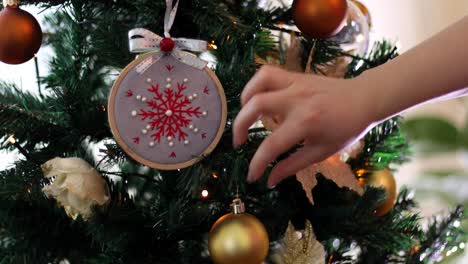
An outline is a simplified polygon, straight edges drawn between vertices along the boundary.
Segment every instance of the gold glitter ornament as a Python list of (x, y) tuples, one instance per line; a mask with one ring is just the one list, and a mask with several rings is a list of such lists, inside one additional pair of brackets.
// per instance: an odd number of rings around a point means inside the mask
[(233, 212), (225, 215), (218, 219), (210, 231), (208, 241), (209, 252), (214, 263), (219, 264), (262, 264), (268, 253), (269, 245), (269, 238), (264, 226), (257, 218), (252, 215), (245, 213), (245, 208), (243, 202), (238, 198), (233, 201), (231, 206)]

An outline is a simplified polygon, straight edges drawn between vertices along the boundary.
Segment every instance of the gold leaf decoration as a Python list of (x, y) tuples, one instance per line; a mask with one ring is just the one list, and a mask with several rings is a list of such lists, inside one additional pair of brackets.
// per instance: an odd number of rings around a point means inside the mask
[(363, 189), (360, 185), (355, 175), (348, 164), (344, 162), (340, 159), (340, 154), (335, 154), (324, 161), (314, 164), (298, 172), (296, 175), (297, 180), (301, 183), (306, 194), (312, 204), (314, 203), (312, 195), (312, 189), (317, 185), (316, 174), (321, 173), (324, 177), (336, 183), (340, 187), (346, 187), (357, 192), (358, 194), (363, 195)]
[(283, 239), (282, 246), (278, 253), (273, 256), (272, 259), (274, 264), (325, 264), (325, 251), (323, 245), (318, 241), (316, 239), (311, 223), (307, 220), (306, 223), (305, 230), (297, 231), (291, 223), (289, 223)]
[(315, 203), (314, 202), (312, 194), (312, 190), (317, 184), (316, 174), (317, 172), (313, 166), (309, 166), (304, 169), (298, 172), (296, 175), (297, 180), (301, 183), (303, 189), (306, 193), (306, 195), (309, 200), (313, 205)]

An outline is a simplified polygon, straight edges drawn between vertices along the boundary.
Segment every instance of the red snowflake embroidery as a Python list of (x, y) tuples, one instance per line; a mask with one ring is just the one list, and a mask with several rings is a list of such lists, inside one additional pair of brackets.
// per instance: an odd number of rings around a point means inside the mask
[(202, 133), (201, 135), (202, 139), (206, 139), (207, 136), (206, 133)]
[(132, 90), (128, 90), (126, 93), (127, 98), (128, 97), (132, 97), (133, 95), (133, 91)]
[(206, 86), (203, 91), (205, 94), (209, 95), (209, 90), (207, 86)]
[(135, 137), (134, 136), (133, 141), (135, 144), (139, 144), (140, 142), (140, 138), (139, 137)]
[(170, 72), (174, 69), (175, 66), (170, 65), (166, 65), (166, 69)]
[(176, 158), (177, 157), (175, 152), (172, 152), (169, 157), (172, 158)]
[(168, 137), (177, 138), (178, 142), (185, 140), (188, 134), (182, 130), (190, 125), (193, 117), (200, 117), (202, 114), (199, 107), (192, 107), (189, 98), (182, 93), (188, 87), (183, 84), (177, 83), (177, 91), (168, 88), (161, 92), (159, 89), (159, 85), (153, 85), (147, 90), (155, 96), (145, 104), (152, 109), (149, 110), (140, 109), (139, 115), (142, 121), (147, 121), (151, 128), (155, 133), (150, 136), (159, 143), (163, 137)]

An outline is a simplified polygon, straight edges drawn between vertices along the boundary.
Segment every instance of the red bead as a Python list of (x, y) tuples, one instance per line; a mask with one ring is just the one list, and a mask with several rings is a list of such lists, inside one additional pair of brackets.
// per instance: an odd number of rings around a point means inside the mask
[(170, 38), (163, 38), (160, 43), (160, 47), (161, 51), (166, 52), (170, 52), (174, 49), (175, 45), (175, 42)]

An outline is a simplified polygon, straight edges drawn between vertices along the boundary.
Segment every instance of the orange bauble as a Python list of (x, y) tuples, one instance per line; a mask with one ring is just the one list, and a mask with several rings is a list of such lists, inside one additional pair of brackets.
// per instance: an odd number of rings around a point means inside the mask
[(302, 32), (304, 34), (310, 37), (319, 38), (327, 38), (339, 32), (344, 25), (347, 12), (347, 0), (295, 0), (293, 6), (293, 15), (296, 25)]
[(40, 25), (32, 15), (21, 9), (16, 5), (7, 5), (0, 13), (0, 26), (1, 30), (0, 37), (0, 61), (9, 64), (20, 64), (32, 59), (41, 46), (42, 40), (42, 33)]

